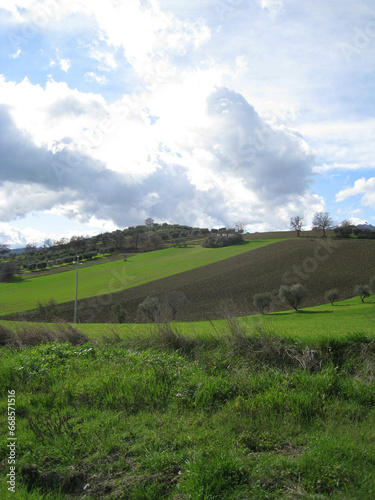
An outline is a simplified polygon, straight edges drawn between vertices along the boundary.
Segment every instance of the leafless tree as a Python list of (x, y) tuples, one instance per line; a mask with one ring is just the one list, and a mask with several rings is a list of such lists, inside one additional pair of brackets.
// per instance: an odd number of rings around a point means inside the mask
[(333, 226), (333, 222), (331, 217), (329, 213), (327, 212), (318, 212), (314, 214), (313, 223), (314, 227), (318, 228), (323, 230), (323, 237), (327, 236), (326, 235), (326, 230), (330, 230)]
[(301, 236), (300, 235), (300, 232), (304, 223), (304, 216), (301, 216), (297, 215), (293, 217), (291, 217), (290, 221), (290, 225), (292, 229), (294, 229), (297, 233), (297, 237)]

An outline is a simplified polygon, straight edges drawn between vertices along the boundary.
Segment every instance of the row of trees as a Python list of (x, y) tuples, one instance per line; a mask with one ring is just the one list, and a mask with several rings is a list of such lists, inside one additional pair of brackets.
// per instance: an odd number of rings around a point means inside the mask
[[(360, 228), (354, 225), (348, 220), (342, 221), (338, 226), (334, 227), (332, 218), (328, 212), (318, 212), (314, 214), (313, 223), (313, 230), (322, 230), (324, 238), (326, 235), (326, 231), (333, 229), (337, 238), (349, 238), (352, 234), (358, 238), (363, 239), (375, 239), (375, 231), (364, 228)], [(290, 218), (290, 227), (297, 232), (297, 237), (299, 237), (304, 223), (304, 216), (297, 215)]]
[[(297, 312), (304, 300), (308, 295), (307, 289), (301, 283), (297, 283), (290, 286), (284, 285), (280, 287), (278, 296), (281, 301), (287, 304)], [(263, 316), (265, 309), (269, 308), (272, 302), (272, 295), (268, 292), (254, 294), (253, 300), (253, 304), (260, 312)], [(371, 278), (371, 279), (368, 285), (355, 285), (353, 292), (354, 296), (359, 296), (364, 303), (364, 299), (370, 297), (371, 293), (375, 294), (375, 276)], [(325, 300), (333, 305), (335, 301), (339, 299), (340, 295), (340, 291), (336, 288), (325, 291)]]
[[(319, 229), (323, 231), (323, 237), (327, 236), (326, 235), (326, 231), (333, 228), (333, 222), (331, 217), (328, 212), (316, 212), (313, 218), (313, 229), (319, 230)], [(297, 232), (297, 237), (299, 237), (303, 227), (304, 223), (304, 216), (297, 215), (291, 218), (290, 223), (291, 228)]]

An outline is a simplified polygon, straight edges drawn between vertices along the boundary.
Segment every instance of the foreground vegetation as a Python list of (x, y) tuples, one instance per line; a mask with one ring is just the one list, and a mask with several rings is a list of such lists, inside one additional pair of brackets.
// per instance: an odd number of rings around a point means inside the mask
[[(375, 447), (373, 428), (375, 413), (375, 337), (359, 333), (345, 334), (331, 338), (325, 335), (303, 340), (299, 337), (274, 335), (264, 326), (252, 327), (233, 319), (218, 333), (183, 334), (173, 325), (147, 325), (148, 334), (119, 336), (113, 331), (91, 339), (65, 325), (53, 330), (35, 324), (16, 334), (2, 325), (0, 332), (0, 388), (3, 397), (0, 416), (1, 427), (0, 464), (2, 478), (8, 473), (7, 422), (7, 390), (15, 390), (17, 413), (16, 425), (17, 445), (16, 498), (58, 498), (201, 499), (346, 498), (373, 499), (375, 494)], [(4, 479), (0, 487), (0, 496), (6, 499), (7, 487)], [(302, 313), (292, 313), (292, 317), (303, 317)]]

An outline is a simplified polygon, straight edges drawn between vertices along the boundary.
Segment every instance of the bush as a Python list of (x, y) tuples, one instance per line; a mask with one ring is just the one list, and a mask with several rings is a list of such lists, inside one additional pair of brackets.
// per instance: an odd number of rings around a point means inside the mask
[(279, 299), (291, 306), (296, 311), (298, 311), (298, 308), (301, 304), (306, 296), (307, 296), (307, 292), (305, 288), (302, 284), (298, 283), (290, 286), (282, 285), (279, 290)]
[(370, 287), (367, 285), (356, 285), (354, 289), (354, 295), (356, 296), (360, 296), (362, 302), (364, 303), (364, 299), (369, 297), (371, 294)]
[(369, 287), (371, 291), (371, 292), (375, 294), (375, 276), (370, 279)]
[(143, 320), (149, 320), (155, 322), (160, 312), (160, 306), (159, 301), (157, 297), (147, 297), (143, 302), (139, 304), (138, 308), (138, 312)]
[(41, 270), (46, 269), (47, 265), (47, 262), (43, 261), (36, 263), (36, 267)]
[(332, 290), (328, 290), (325, 294), (325, 301), (326, 299), (328, 303), (329, 301), (333, 306), (334, 301), (338, 299), (339, 297), (339, 290), (337, 289), (330, 289)]
[(272, 301), (271, 295), (268, 291), (264, 293), (259, 293), (254, 295), (253, 300), (253, 305), (259, 310), (262, 315), (264, 314), (264, 309), (269, 307)]
[(127, 317), (127, 313), (126, 309), (119, 304), (115, 304), (112, 309), (116, 319), (118, 323), (123, 323), (125, 322)]
[(10, 282), (14, 280), (15, 278), (15, 274), (19, 272), (19, 270), (16, 264), (12, 261), (8, 261), (2, 266), (0, 274), (0, 282)]
[(238, 233), (234, 233), (227, 236), (220, 235), (216, 236), (210, 235), (202, 242), (202, 246), (206, 248), (217, 248), (224, 247), (237, 244), (243, 241), (242, 234)]
[(52, 297), (48, 302), (44, 303), (44, 304), (38, 301), (38, 311), (41, 318), (45, 321), (51, 321), (56, 315), (57, 303)]

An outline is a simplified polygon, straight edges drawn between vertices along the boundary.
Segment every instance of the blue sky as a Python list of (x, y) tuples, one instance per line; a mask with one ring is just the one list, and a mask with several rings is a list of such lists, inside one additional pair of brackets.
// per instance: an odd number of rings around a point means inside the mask
[(375, 224), (375, 74), (375, 9), (370, 0), (332, 2), (287, 0), (129, 0), (119, 1), (0, 0), (0, 241), (16, 247), (29, 243), (81, 234), (94, 234), (141, 223), (150, 215), (158, 222), (171, 222), (207, 227), (232, 226), (234, 221), (243, 220), (248, 231), (289, 229), (290, 216), (304, 215), (307, 229), (316, 211), (328, 211), (337, 224), (345, 219)]

